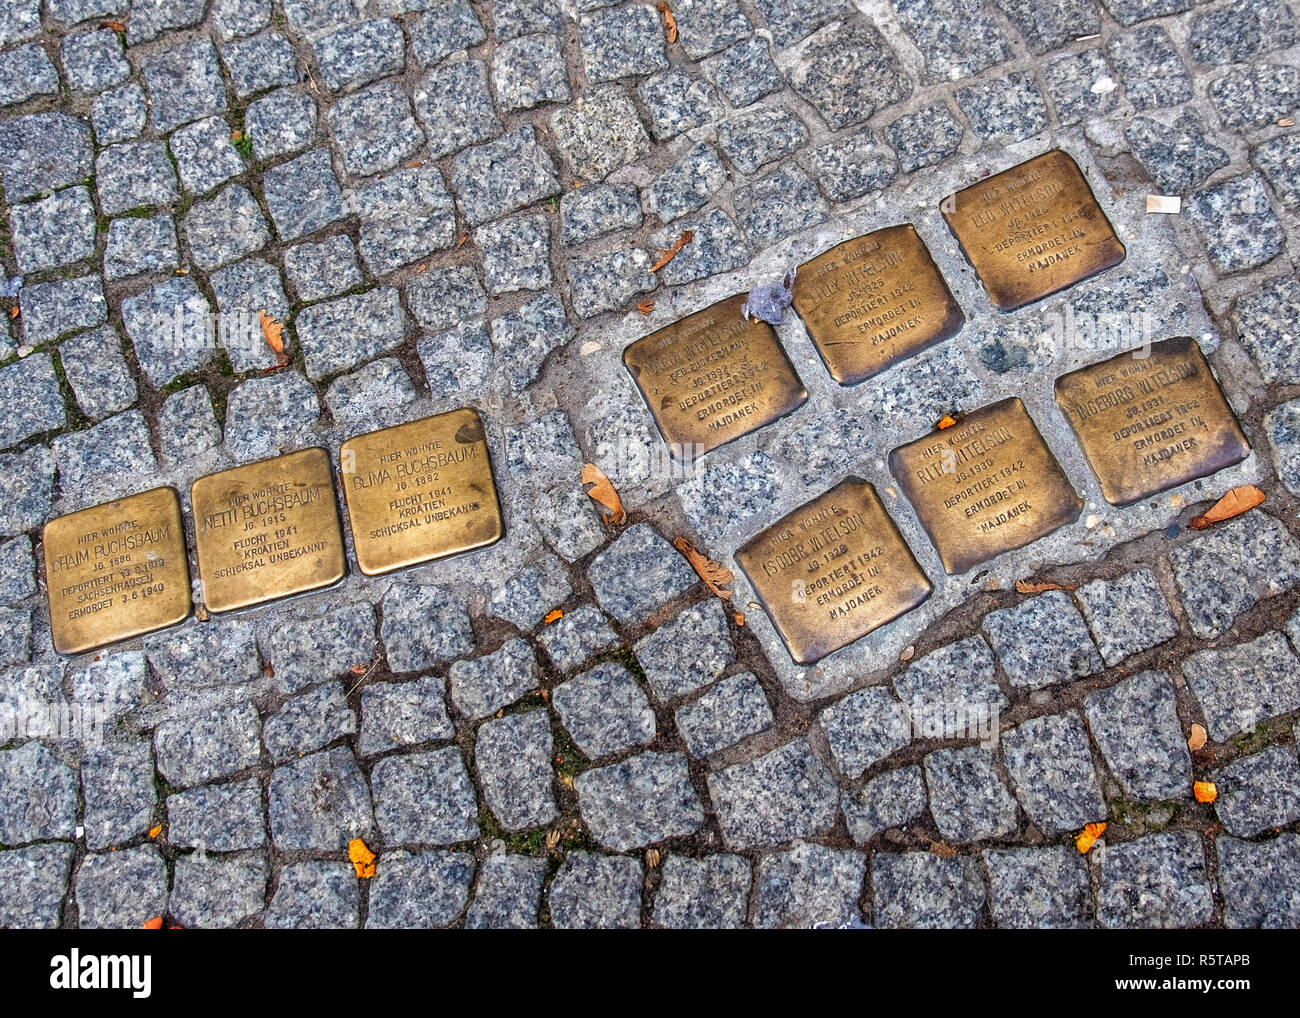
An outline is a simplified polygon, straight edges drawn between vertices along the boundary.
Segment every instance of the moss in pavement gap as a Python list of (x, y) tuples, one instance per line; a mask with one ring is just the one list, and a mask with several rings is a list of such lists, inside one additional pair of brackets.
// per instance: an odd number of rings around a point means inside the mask
[(499, 840), (504, 844), (509, 854), (538, 855), (544, 848), (546, 829), (538, 828), (521, 832), (508, 832), (499, 823), (486, 804), (479, 809), (478, 820), (481, 833), (479, 839), (489, 843)]
[(1292, 721), (1273, 718), (1258, 725), (1253, 731), (1240, 733), (1232, 738), (1230, 745), (1241, 755), (1251, 755), (1280, 742), (1291, 729)]

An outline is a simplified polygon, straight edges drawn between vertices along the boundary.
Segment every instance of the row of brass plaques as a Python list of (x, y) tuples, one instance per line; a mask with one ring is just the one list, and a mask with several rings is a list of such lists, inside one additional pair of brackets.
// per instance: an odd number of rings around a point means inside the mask
[[(812, 664), (920, 605), (932, 591), (929, 581), (870, 484), (852, 476), (748, 540), (735, 555), (796, 664)], [(1055, 385), (1057, 402), (1077, 437), (1106, 500), (1123, 506), (1230, 466), (1249, 456), (1250, 446), (1195, 340), (1184, 336), (1154, 344), (1147, 358), (1124, 354), (1062, 376)], [(956, 575), (1045, 536), (1078, 519), (1083, 503), (1019, 398), (1009, 398), (971, 412), (955, 424), (892, 450), (889, 465), (949, 575)]]
[[(481, 419), (473, 409), (463, 409), (349, 439), (340, 449), (340, 469), (358, 564), (363, 574), (376, 575), (492, 544), (503, 535), (502, 516)], [(196, 557), (208, 611), (229, 612), (336, 584), (346, 573), (346, 559), (329, 455), (323, 448), (310, 448), (198, 478), (191, 487)], [(176, 624), (190, 615), (192, 595), (179, 498), (172, 488), (162, 487), (51, 520), (45, 528), (43, 546), (54, 646), (62, 654), (75, 654)]]

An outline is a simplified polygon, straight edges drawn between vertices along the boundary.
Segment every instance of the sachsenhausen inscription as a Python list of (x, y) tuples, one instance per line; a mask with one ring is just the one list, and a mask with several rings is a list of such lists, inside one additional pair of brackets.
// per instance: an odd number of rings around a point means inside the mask
[(856, 384), (936, 343), (955, 335), (964, 325), (964, 315), (913, 225), (905, 224), (882, 229), (840, 244), (799, 267), (794, 287), (793, 304), (832, 377), (842, 385)]
[(949, 427), (891, 451), (890, 467), (935, 546), (948, 574), (957, 575), (998, 555), (1023, 546), (1077, 519), (1083, 505), (1019, 398), (1013, 397), (974, 411)]
[(1126, 505), (1236, 464), (1248, 456), (1251, 449), (1196, 340), (1182, 336), (1153, 344), (1147, 357), (1126, 353), (1060, 377), (1055, 384), (1056, 399), (1071, 425), (1108, 503)]
[(627, 346), (622, 357), (648, 406), (662, 436), (676, 457), (701, 455), (792, 412), (808, 398), (806, 392), (772, 327), (761, 320), (745, 320), (740, 311), (746, 296), (739, 295), (688, 316)]
[(194, 482), (191, 491), (199, 572), (206, 606), (211, 612), (226, 612), (335, 584), (345, 574), (345, 558), (328, 454), (324, 449), (311, 448), (202, 477)]
[(357, 561), (363, 573), (373, 575), (490, 545), (503, 535), (502, 517), (482, 421), (473, 409), (462, 409), (352, 438), (343, 444), (340, 454), (343, 483)]
[(1120, 263), (1126, 251), (1074, 160), (1062, 150), (1052, 150), (946, 197), (940, 209), (996, 307), (1005, 312), (1024, 306)]
[(851, 476), (823, 494), (795, 510), (748, 541), (734, 555), (796, 664), (809, 665), (844, 647), (923, 603), (933, 588), (870, 483)]
[(170, 487), (158, 488), (50, 520), (43, 530), (43, 551), (53, 644), (60, 654), (72, 655), (151, 632), (183, 621), (190, 613), (192, 599), (178, 494)]

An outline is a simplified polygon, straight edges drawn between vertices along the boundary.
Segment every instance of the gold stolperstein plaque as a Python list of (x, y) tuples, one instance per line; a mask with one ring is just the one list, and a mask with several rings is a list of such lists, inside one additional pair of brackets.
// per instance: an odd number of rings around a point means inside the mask
[(1236, 464), (1250, 454), (1250, 447), (1195, 338), (1181, 337), (1154, 343), (1145, 358), (1126, 353), (1060, 377), (1055, 384), (1056, 398), (1075, 433), (1107, 501), (1121, 507)]
[(950, 575), (959, 574), (1002, 553), (1021, 547), (1077, 519), (1083, 504), (1018, 397), (1012, 397), (967, 414), (957, 424), (892, 450), (889, 464)]
[(841, 243), (799, 267), (793, 290), (793, 304), (832, 377), (842, 385), (856, 384), (957, 333), (965, 323), (963, 314), (920, 236), (911, 224), (884, 228)]
[(58, 653), (72, 655), (148, 633), (183, 621), (190, 613), (192, 598), (179, 499), (174, 488), (162, 487), (52, 519), (44, 528), (43, 549), (53, 644)]
[(747, 297), (739, 294), (686, 317), (627, 346), (622, 358), (645, 400), (665, 442), (677, 458), (694, 458), (793, 412), (808, 396), (772, 326), (758, 319), (746, 321), (740, 310)]
[(348, 439), (341, 447), (342, 478), (357, 560), (363, 574), (374, 575), (490, 545), (502, 538), (503, 522), (482, 420), (473, 409), (462, 409)]
[(1127, 253), (1075, 161), (1065, 151), (1052, 150), (946, 197), (939, 208), (997, 308), (1006, 312), (1024, 306), (1092, 276), (1121, 262)]
[(809, 665), (846, 646), (920, 605), (930, 596), (932, 586), (870, 483), (850, 476), (830, 490), (788, 514), (746, 542), (734, 555), (796, 664)]
[(328, 453), (322, 448), (310, 448), (202, 477), (193, 483), (191, 491), (198, 565), (207, 609), (215, 613), (228, 612), (335, 584), (345, 576), (345, 557)]

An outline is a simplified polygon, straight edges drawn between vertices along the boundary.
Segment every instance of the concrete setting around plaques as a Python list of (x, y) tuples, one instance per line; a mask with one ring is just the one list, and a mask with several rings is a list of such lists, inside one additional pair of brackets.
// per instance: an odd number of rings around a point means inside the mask
[[(1082, 0), (1051, 6), (1011, 0), (674, 0), (675, 42), (652, 2), (228, 0), (206, 5), (12, 1), (0, 14), (0, 183), (4, 194), (0, 355), (0, 826), (0, 926), (137, 927), (156, 915), (185, 926), (1300, 926), (1300, 660), (1300, 281), (1300, 13), (1284, 0)], [(782, 400), (770, 423), (684, 463), (670, 454), (623, 358), (628, 346), (720, 302), (757, 289), (778, 306), (786, 273), (851, 238), (911, 223), (964, 316), (961, 329), (851, 386), (837, 383), (794, 309), (774, 329), (807, 398)], [(796, 665), (734, 554), (758, 534), (851, 476), (871, 485), (933, 590), (910, 611), (805, 667)], [(1055, 394), (1060, 376), (1175, 336), (1199, 343), (1252, 450), (1239, 463), (1123, 507), (1109, 503)], [(1048, 535), (951, 576), (889, 463), (891, 451), (1012, 396), (1019, 399), (1083, 506)], [(371, 576), (359, 568), (339, 466), (349, 438), (464, 408), (479, 414), (504, 522), (461, 554)], [(190, 486), (211, 474), (313, 447), (329, 453), (348, 572), (338, 585), (219, 616), (205, 607)], [(165, 486), (180, 493), (195, 613), (180, 625), (74, 657), (55, 652), (43, 530), (52, 518)], [(1124, 261), (1011, 312), (999, 312), (944, 217), (944, 198), (1054, 149), (1072, 157), (1125, 250)], [(1229, 488), (1250, 482), (1268, 494), (1262, 507), (1201, 532), (1189, 522)], [(671, 542), (681, 536), (734, 573), (729, 603), (713, 596)], [(629, 514), (609, 528), (579, 481), (584, 462), (602, 468)], [(375, 877), (356, 878), (346, 848), (359, 837), (377, 854)], [(1078, 829), (1102, 820), (1104, 850), (1076, 851)], [(285, 324), (281, 359), (263, 335), (262, 312)], [(1147, 214), (1149, 194), (1180, 198), (1179, 215)], [(1192, 782), (1215, 782), (1217, 803), (1195, 802)]]

